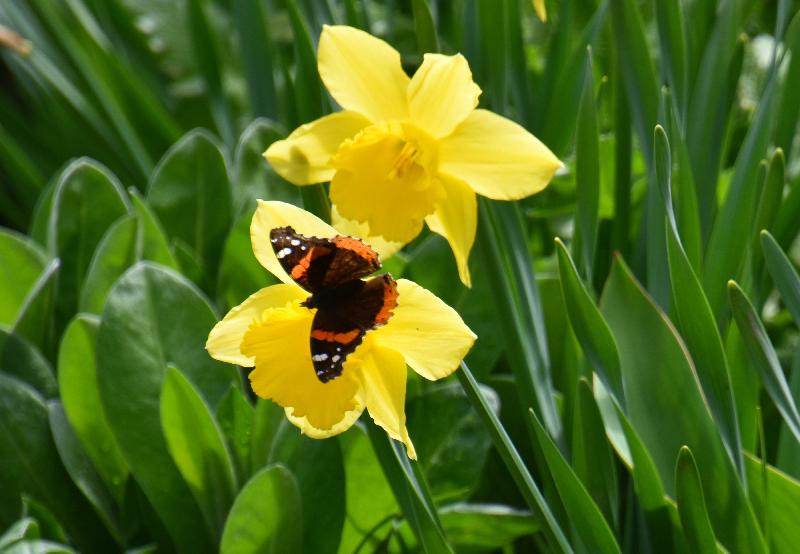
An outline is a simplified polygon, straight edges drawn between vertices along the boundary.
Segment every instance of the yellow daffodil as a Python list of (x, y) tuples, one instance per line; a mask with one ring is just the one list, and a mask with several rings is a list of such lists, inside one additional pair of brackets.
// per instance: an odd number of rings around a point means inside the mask
[(536, 13), (539, 19), (544, 23), (547, 21), (547, 15), (545, 3), (545, 0), (533, 0), (533, 6)]
[(397, 305), (386, 325), (367, 332), (361, 345), (346, 359), (341, 375), (325, 384), (317, 378), (312, 364), (309, 340), (314, 310), (300, 305), (309, 295), (283, 269), (270, 244), (270, 229), (291, 226), (302, 235), (330, 238), (338, 234), (336, 230), (304, 210), (285, 203), (260, 201), (251, 225), (252, 248), (259, 262), (283, 282), (258, 291), (228, 313), (211, 331), (206, 346), (211, 356), (220, 361), (256, 368), (249, 375), (254, 392), (261, 397), (271, 399), (283, 407), (288, 419), (310, 437), (323, 438), (343, 432), (355, 422), (366, 408), (375, 422), (386, 430), (391, 437), (404, 443), (409, 457), (416, 460), (416, 454), (406, 428), (404, 411), (407, 365), (424, 378), (434, 380), (448, 376), (456, 369), (476, 338), (457, 313), (429, 291), (410, 281), (399, 278)]
[(331, 181), (330, 197), (340, 221), (333, 221), (337, 228), (351, 230), (356, 224), (371, 244), (375, 235), (383, 239), (383, 256), (415, 238), (426, 222), (431, 230), (445, 237), (452, 247), (463, 283), (471, 284), (467, 263), (477, 227), (476, 193), (493, 199), (514, 200), (542, 191), (562, 164), (545, 145), (520, 125), (486, 110), (476, 109), (481, 90), (473, 81), (468, 63), (462, 55), (425, 54), (422, 64), (411, 79), (402, 71), (400, 54), (385, 42), (358, 29), (344, 26), (325, 26), (319, 41), (318, 70), (324, 85), (343, 110), (299, 127), (285, 139), (273, 143), (264, 154), (277, 173), (297, 186)]

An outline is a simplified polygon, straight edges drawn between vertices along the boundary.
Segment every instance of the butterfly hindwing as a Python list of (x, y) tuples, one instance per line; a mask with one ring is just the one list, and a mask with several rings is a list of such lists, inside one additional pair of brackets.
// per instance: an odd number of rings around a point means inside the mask
[(397, 305), (397, 284), (388, 273), (366, 281), (358, 281), (364, 285), (337, 302), (318, 310), (312, 323), (311, 336), (311, 357), (318, 378), (325, 382), (340, 375), (345, 361), (362, 341), (366, 332), (386, 323)]
[(324, 286), (333, 288), (349, 280), (358, 279), (365, 277), (380, 269), (381, 265), (377, 253), (369, 246), (356, 238), (341, 236), (337, 236), (331, 239), (335, 249), (323, 282)]

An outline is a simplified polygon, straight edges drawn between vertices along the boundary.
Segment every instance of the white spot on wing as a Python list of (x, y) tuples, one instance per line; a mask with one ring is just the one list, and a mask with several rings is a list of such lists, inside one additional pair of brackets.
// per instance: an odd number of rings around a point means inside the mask
[(336, 354), (332, 357), (332, 361), (335, 363), (338, 362), (341, 358), (342, 357), (338, 354)]
[(301, 241), (297, 239), (292, 239), (291, 241), (291, 245), (295, 246), (299, 246), (301, 243)]
[(281, 259), (287, 256), (287, 255), (291, 254), (292, 250), (290, 248), (286, 247), (277, 252), (277, 259)]
[(314, 355), (312, 356), (312, 360), (316, 362), (324, 361), (328, 358), (328, 354), (326, 353), (322, 353), (320, 354)]

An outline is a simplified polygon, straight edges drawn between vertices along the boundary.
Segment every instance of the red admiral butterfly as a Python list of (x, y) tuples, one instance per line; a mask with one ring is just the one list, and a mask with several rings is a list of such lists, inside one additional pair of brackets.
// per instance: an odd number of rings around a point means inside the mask
[(312, 295), (300, 305), (317, 310), (312, 323), (310, 337), (311, 358), (318, 378), (324, 383), (341, 375), (344, 362), (362, 341), (366, 332), (387, 323), (397, 305), (397, 283), (389, 273), (365, 281), (362, 278), (380, 269), (381, 265), (376, 252), (360, 240), (339, 235), (329, 239), (301, 236), (291, 227), (281, 227), (270, 230), (270, 239), (274, 252), (285, 271), (303, 288)]

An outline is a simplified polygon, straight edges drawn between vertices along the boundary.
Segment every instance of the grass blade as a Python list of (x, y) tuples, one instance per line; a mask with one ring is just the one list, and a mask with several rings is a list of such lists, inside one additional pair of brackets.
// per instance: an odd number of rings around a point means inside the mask
[(676, 466), (676, 498), (679, 515), (686, 539), (691, 551), (700, 554), (717, 554), (716, 541), (709, 518), (704, 497), (700, 476), (691, 451), (688, 447), (683, 447), (680, 451)]

